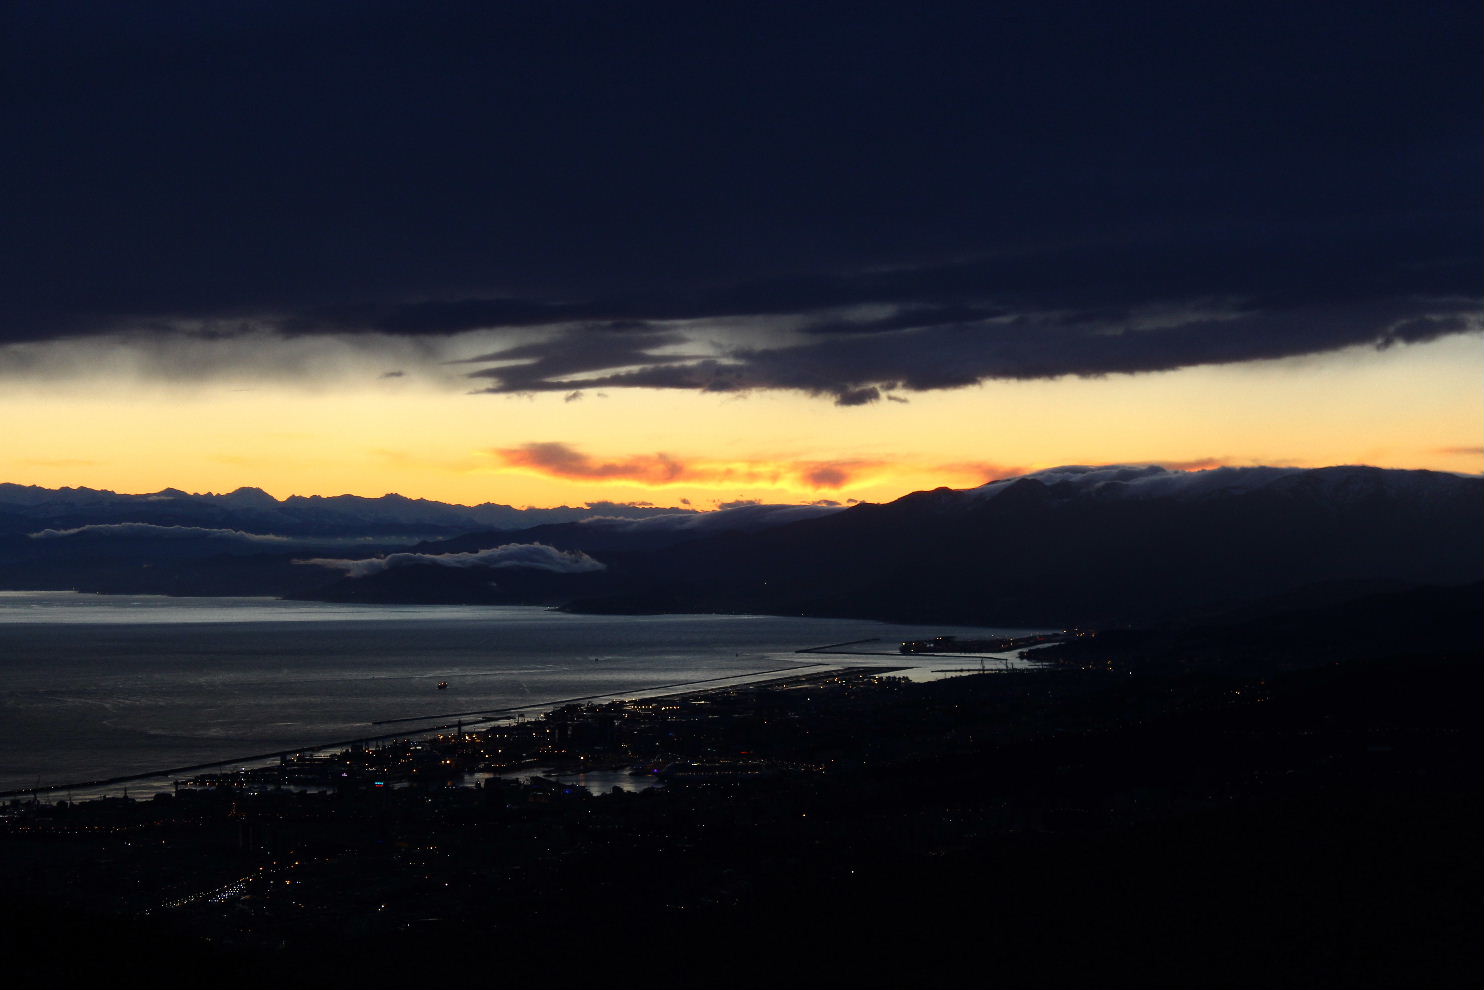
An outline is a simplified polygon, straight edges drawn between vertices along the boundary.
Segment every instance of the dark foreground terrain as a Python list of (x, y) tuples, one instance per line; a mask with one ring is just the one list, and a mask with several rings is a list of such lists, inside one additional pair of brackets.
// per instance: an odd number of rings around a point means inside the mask
[[(599, 796), (541, 781), (466, 789), (438, 777), (395, 790), (354, 783), (323, 794), (251, 793), (226, 783), (147, 801), (13, 806), (0, 825), (5, 970), (29, 986), (128, 975), (147, 985), (406, 987), (453, 979), (489, 986), (1478, 986), (1480, 665), (1477, 589), (1428, 598), (1378, 597), (1320, 636), (1334, 609), (1155, 634), (1101, 634), (1057, 647), (1049, 670), (952, 677), (926, 685), (856, 674), (630, 706), (565, 709), (526, 731), (540, 766), (676, 762), (664, 788)], [(473, 736), (431, 743), (423, 767), (456, 766), (493, 739)], [(1408, 651), (1374, 632), (1426, 618)]]

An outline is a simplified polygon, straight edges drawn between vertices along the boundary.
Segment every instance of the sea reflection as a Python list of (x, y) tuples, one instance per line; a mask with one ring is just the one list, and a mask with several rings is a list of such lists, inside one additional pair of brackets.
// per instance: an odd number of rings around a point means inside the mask
[[(45, 592), (0, 592), (0, 791), (52, 787), (316, 748), (351, 740), (417, 736), (463, 719), (465, 728), (518, 710), (537, 718), (545, 707), (570, 702), (651, 696), (845, 667), (866, 667), (919, 682), (1028, 666), (1012, 655), (902, 655), (897, 643), (932, 633), (972, 639), (1034, 631), (910, 627), (856, 620), (729, 615), (587, 616), (530, 607), (346, 606), (251, 599), (180, 599)], [(637, 788), (635, 780), (612, 779), (599, 786)], [(148, 795), (151, 784), (130, 782), (130, 795)]]

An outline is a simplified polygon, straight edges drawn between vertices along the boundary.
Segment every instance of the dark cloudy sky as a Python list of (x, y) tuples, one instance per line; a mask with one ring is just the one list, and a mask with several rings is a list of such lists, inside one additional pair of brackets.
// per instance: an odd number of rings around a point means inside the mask
[[(1436, 392), (1458, 386), (1439, 371), (1479, 357), (1481, 113), (1478, 3), (713, 3), (67, 2), (10, 2), (0, 14), (0, 69), (5, 78), (4, 222), (0, 234), (0, 377), (44, 397), (75, 389), (136, 411), (186, 382), (268, 389), (373, 391), (383, 405), (456, 395), (487, 436), (458, 441), (483, 467), (560, 475), (529, 452), (553, 443), (602, 470), (666, 452), (703, 474), (743, 461), (797, 480), (824, 462), (901, 462), (915, 451), (874, 449), (828, 408), (887, 410), (964, 394), (1009, 398), (1016, 382), (1075, 382), (1296, 360), (1354, 369), (1356, 349), (1375, 356), (1324, 409), (1391, 373)], [(826, 418), (792, 446), (745, 430), (677, 454), (661, 429), (622, 424), (672, 414), (737, 424), (737, 396), (776, 397)], [(1478, 471), (1435, 452), (1478, 445), (1461, 427), (1413, 424), (1416, 452), (1371, 458)], [(1356, 458), (1329, 441), (1327, 450), (1179, 448), (1188, 457)], [(1004, 466), (1007, 456), (967, 437), (940, 457)], [(51, 460), (100, 460), (58, 433)], [(1083, 417), (1101, 401), (1144, 401), (1063, 393)], [(544, 394), (561, 436), (528, 413)], [(1125, 428), (1155, 438), (1160, 415)], [(1454, 419), (1478, 409), (1459, 395)], [(1063, 454), (1011, 456), (1044, 464)]]

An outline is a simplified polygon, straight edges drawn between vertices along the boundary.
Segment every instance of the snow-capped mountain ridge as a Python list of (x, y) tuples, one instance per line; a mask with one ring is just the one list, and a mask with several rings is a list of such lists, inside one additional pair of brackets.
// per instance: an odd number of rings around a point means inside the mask
[(279, 500), (259, 488), (243, 487), (229, 493), (190, 493), (172, 488), (137, 494), (82, 488), (51, 489), (0, 482), (0, 531), (27, 532), (42, 529), (69, 529), (92, 524), (139, 523), (233, 529), (255, 534), (338, 535), (405, 533), (426, 536), (490, 529), (518, 529), (597, 516), (639, 518), (661, 515), (686, 515), (688, 510), (599, 502), (576, 507), (520, 508), (492, 502), (469, 506), (389, 494), (374, 498), (352, 495), (322, 496), (292, 496)]

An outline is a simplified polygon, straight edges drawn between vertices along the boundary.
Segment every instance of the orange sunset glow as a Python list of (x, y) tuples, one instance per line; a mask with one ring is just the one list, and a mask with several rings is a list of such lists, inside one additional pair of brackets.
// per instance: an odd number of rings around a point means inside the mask
[(1484, 356), (1479, 339), (1467, 336), (1382, 352), (1360, 349), (1326, 357), (1104, 378), (1001, 383), (909, 396), (910, 401), (845, 409), (807, 396), (775, 392), (735, 396), (620, 389), (570, 402), (557, 395), (481, 396), (439, 375), (358, 379), (354, 363), (314, 387), (292, 381), (227, 379), (221, 372), (192, 383), (88, 370), (38, 383), (12, 382), (0, 397), (0, 415), (17, 425), (0, 458), (0, 473), (18, 483), (142, 492), (171, 487), (194, 491), (226, 491), (251, 484), (276, 494), (398, 494), (454, 502), (545, 506), (607, 500), (704, 507), (731, 501), (889, 500), (916, 489), (977, 486), (985, 481), (1065, 463), (1158, 463), (1186, 469), (1263, 463), (1302, 466), (1354, 463), (1474, 473), (1484, 468), (1478, 437), (1484, 406), (1477, 383)]

